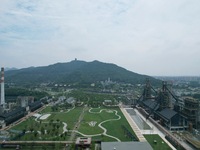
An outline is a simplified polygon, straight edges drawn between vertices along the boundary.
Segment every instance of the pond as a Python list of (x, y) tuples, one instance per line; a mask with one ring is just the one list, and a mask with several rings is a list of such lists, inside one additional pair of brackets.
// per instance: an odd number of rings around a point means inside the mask
[(147, 122), (143, 120), (134, 110), (135, 109), (126, 109), (126, 110), (129, 114), (133, 120), (139, 128), (139, 129), (144, 130), (151, 130), (151, 127), (146, 123)]

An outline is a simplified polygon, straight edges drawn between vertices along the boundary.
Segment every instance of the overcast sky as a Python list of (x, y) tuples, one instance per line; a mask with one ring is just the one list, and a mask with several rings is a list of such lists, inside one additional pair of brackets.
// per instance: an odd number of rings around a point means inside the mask
[(44, 66), (60, 62), (68, 62), (75, 59), (89, 61), (98, 60), (103, 62), (114, 63), (131, 71), (143, 74), (152, 75), (200, 75), (200, 0), (0, 0), (0, 65), (6, 67), (14, 67), (21, 68), (33, 66)]

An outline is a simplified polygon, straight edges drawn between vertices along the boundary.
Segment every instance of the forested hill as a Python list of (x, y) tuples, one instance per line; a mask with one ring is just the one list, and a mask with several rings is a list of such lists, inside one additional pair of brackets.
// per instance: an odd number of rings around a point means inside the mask
[(84, 83), (82, 84), (89, 83), (94, 83), (100, 81), (104, 81), (110, 78), (114, 81), (126, 83), (139, 84), (145, 83), (144, 82), (147, 77), (150, 78), (151, 82), (156, 84), (160, 81), (145, 75), (141, 75), (127, 70), (114, 64), (99, 62), (100, 61), (96, 61), (88, 62), (75, 60), (70, 62), (64, 63), (57, 63), (52, 65), (40, 67), (33, 67), (15, 70), (6, 71), (5, 74), (5, 78), (6, 82), (10, 83), (23, 84), (35, 84), (47, 82), (60, 83), (64, 83), (68, 84), (75, 83)]

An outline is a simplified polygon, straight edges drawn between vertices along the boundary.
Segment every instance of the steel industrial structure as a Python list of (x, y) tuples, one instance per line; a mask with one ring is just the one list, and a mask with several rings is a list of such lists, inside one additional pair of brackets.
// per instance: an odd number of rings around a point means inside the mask
[[(194, 128), (198, 128), (198, 126), (200, 118), (198, 117), (200, 113), (199, 108), (199, 101), (198, 101), (193, 98), (187, 98), (181, 99), (174, 94), (171, 89), (171, 85), (170, 85), (165, 81), (162, 82), (162, 86), (163, 87), (156, 91), (150, 83), (149, 79), (146, 79), (146, 83), (142, 94), (138, 100), (138, 104), (141, 106), (148, 112), (147, 119), (151, 116), (165, 126), (171, 130), (185, 130), (189, 128), (187, 127)], [(182, 102), (184, 102), (184, 104), (182, 107)]]

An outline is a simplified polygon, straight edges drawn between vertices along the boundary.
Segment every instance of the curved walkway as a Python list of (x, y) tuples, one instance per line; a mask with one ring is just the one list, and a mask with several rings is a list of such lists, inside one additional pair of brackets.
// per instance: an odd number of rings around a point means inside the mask
[[(102, 134), (106, 136), (114, 139), (120, 142), (121, 140), (116, 137), (112, 136), (113, 135), (108, 135), (107, 133), (107, 129), (102, 126), (102, 124), (110, 121), (116, 121), (121, 119), (121, 117), (122, 116), (118, 115), (118, 111), (114, 110), (111, 110), (115, 112), (115, 115), (119, 118), (115, 119), (110, 119), (103, 121), (97, 125), (103, 130), (103, 133), (99, 134), (89, 135), (87, 135), (75, 130), (70, 130), (70, 132), (74, 132), (73, 131), (83, 136), (91, 137), (96, 136), (101, 136)], [(102, 109), (98, 112), (94, 112), (90, 111), (94, 108), (92, 108), (88, 111), (91, 113), (101, 113), (102, 111), (106, 111), (109, 109)]]
[[(109, 119), (101, 122), (97, 125), (103, 130), (103, 133), (91, 135), (87, 135), (80, 132), (76, 130), (69, 130), (69, 132), (75, 132), (81, 135), (86, 137), (86, 136), (88, 137), (101, 136), (102, 134), (106, 136), (114, 139), (120, 142), (122, 141), (116, 137), (115, 137), (111, 135), (107, 134), (107, 129), (102, 126), (102, 124), (110, 121), (116, 121), (121, 119), (121, 117), (122, 116), (118, 115), (118, 111), (116, 110), (101, 109), (99, 112), (91, 112), (93, 111), (91, 110), (95, 108), (90, 108), (92, 109), (89, 109), (89, 113), (94, 113), (98, 114), (102, 112), (103, 111), (110, 111), (115, 112), (115, 115), (119, 118), (113, 119)], [(64, 126), (63, 127), (63, 133), (68, 132), (67, 127), (67, 123), (63, 122), (62, 122)], [(61, 112), (63, 113), (67, 113), (74, 109), (75, 109), (75, 105), (73, 108), (66, 111), (67, 112)], [(50, 112), (53, 113), (62, 113), (60, 112)], [(39, 118), (36, 118), (35, 121), (40, 122), (37, 119)], [(44, 123), (49, 123), (47, 122), (41, 122)]]
[(121, 116), (117, 114), (119, 112), (115, 110), (112, 111), (115, 111), (115, 115), (119, 117), (116, 119), (112, 119), (106, 120), (102, 122), (98, 125), (100, 128), (104, 130), (103, 135), (107, 136), (111, 138), (113, 138), (120, 142), (120, 141), (122, 141), (117, 138), (113, 136), (107, 134), (107, 129), (102, 126), (103, 123), (111, 121), (116, 121), (121, 119)]
[(62, 122), (64, 126), (63, 127), (63, 133), (68, 132), (67, 127), (67, 123), (63, 122)]
[(97, 113), (95, 114), (100, 114), (101, 112), (105, 110), (106, 111), (108, 109), (102, 109), (98, 112), (93, 112), (90, 110), (95, 109), (99, 109), (97, 108), (90, 108), (89, 111), (89, 113), (95, 113), (93, 114)]

